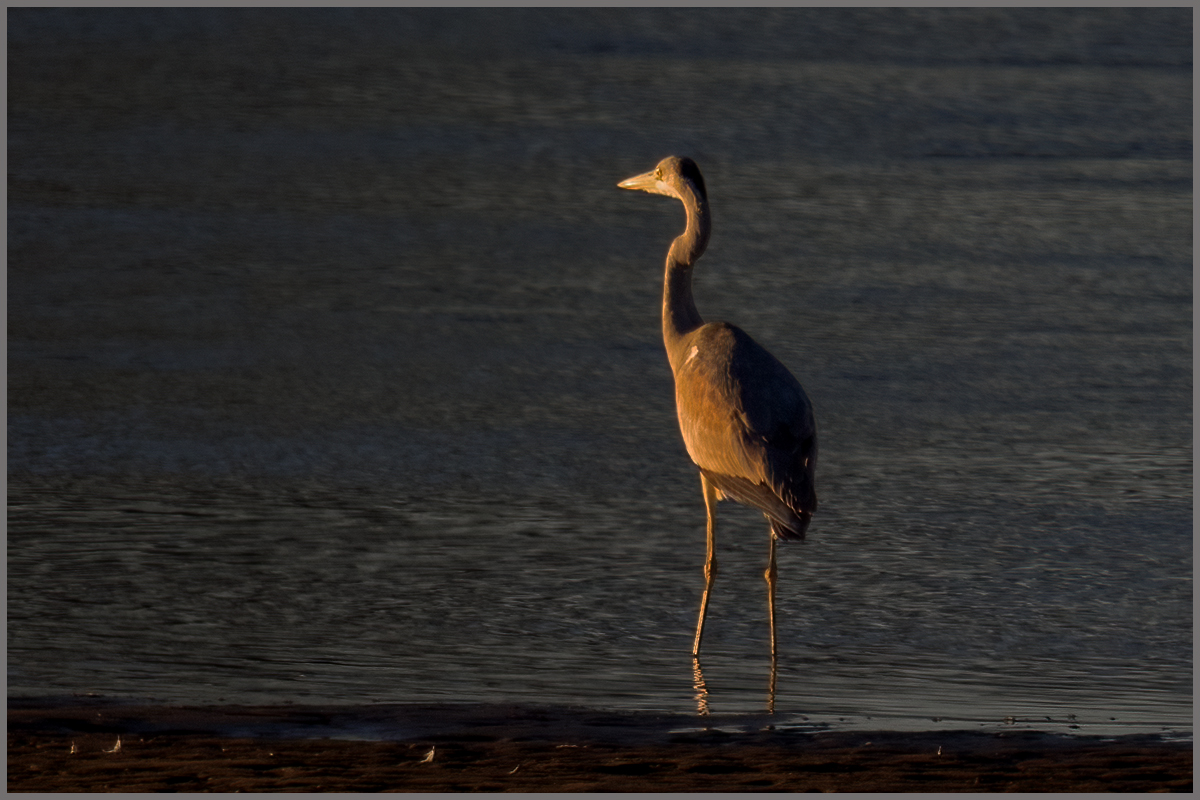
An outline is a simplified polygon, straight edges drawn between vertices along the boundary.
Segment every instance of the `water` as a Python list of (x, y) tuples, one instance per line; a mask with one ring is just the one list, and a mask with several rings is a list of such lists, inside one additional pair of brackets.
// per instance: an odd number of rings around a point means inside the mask
[[(1187, 9), (642, 11), (212, 10), (9, 11), (8, 682), (10, 697), (87, 693), (184, 703), (506, 702), (682, 712), (698, 708), (690, 650), (702, 580), (705, 517), (697, 477), (679, 438), (658, 321), (662, 257), (683, 222), (678, 203), (615, 189), (668, 153), (692, 155), (704, 171), (714, 209), (714, 237), (695, 275), (700, 314), (738, 323), (792, 368), (813, 401), (821, 434), (820, 509), (805, 544), (780, 547), (777, 716), (795, 721), (908, 729), (1016, 724), (1094, 732), (1192, 729), (1191, 18)], [(706, 627), (703, 700), (715, 715), (762, 712), (769, 680), (763, 569), (767, 527), (756, 512), (722, 504), (718, 544), (722, 567)]]

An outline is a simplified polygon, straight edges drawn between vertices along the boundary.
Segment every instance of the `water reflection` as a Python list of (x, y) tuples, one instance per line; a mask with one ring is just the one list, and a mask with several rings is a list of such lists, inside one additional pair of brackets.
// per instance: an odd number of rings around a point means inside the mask
[(775, 708), (776, 685), (777, 679), (777, 657), (775, 653), (772, 653), (770, 664), (770, 672), (768, 692), (766, 708), (768, 714), (774, 714)]
[(710, 713), (708, 705), (708, 692), (699, 660), (697, 657), (693, 657), (693, 685), (695, 692), (695, 698), (697, 705), (697, 714), (700, 716), (706, 716)]
[[(709, 705), (709, 693), (699, 658), (693, 656), (693, 687), (698, 716), (709, 716), (711, 712)], [(775, 714), (778, 657), (772, 654), (770, 661), (769, 679), (765, 706), (767, 714)]]

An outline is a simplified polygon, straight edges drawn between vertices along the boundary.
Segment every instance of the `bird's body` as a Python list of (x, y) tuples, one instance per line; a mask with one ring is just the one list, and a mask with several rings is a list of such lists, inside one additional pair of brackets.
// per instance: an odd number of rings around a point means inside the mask
[(817, 450), (816, 430), (812, 407), (800, 384), (784, 366), (740, 328), (724, 322), (704, 323), (695, 307), (691, 288), (692, 268), (707, 246), (711, 225), (705, 186), (698, 169), (689, 158), (667, 157), (652, 171), (624, 181), (618, 186), (674, 197), (684, 203), (687, 216), (687, 230), (674, 240), (667, 256), (663, 302), (663, 338), (675, 381), (677, 411), (681, 432), (690, 457), (699, 468), (708, 516), (708, 555), (705, 568), (706, 582), (693, 650), (698, 655), (710, 590), (715, 579), (715, 512), (718, 499), (731, 499), (762, 511), (771, 525), (769, 564), (765, 574), (768, 581), (772, 656), (776, 651), (774, 609), (775, 573), (775, 539), (802, 540), (817, 505), (814, 481)]
[(675, 373), (677, 411), (685, 444), (692, 459), (723, 496), (764, 512), (777, 539), (802, 540), (816, 502), (805, 461), (815, 455), (815, 428), (811, 406), (801, 386), (785, 367), (741, 329), (723, 322), (707, 323), (682, 339), (686, 355)]

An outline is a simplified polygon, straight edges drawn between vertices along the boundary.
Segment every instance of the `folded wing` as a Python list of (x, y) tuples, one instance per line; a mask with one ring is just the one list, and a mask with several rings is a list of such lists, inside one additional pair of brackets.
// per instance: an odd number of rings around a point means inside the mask
[(817, 505), (814, 483), (817, 449), (816, 431), (811, 404), (797, 380), (778, 360), (737, 327), (726, 323), (708, 323), (688, 335), (675, 371), (677, 408), (683, 437), (690, 456), (724, 496), (762, 511), (768, 517), (776, 537), (800, 540)]

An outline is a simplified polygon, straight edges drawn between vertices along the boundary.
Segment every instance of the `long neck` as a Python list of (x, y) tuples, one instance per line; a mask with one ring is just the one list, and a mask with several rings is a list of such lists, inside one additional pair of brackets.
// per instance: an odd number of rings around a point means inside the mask
[(683, 337), (703, 324), (694, 302), (692, 291), (692, 268), (707, 247), (711, 229), (711, 221), (707, 201), (686, 183), (680, 197), (686, 210), (687, 222), (685, 232), (674, 240), (667, 256), (664, 282), (663, 305), (663, 329), (664, 341), (672, 368), (676, 369), (682, 357), (677, 351), (681, 350)]

